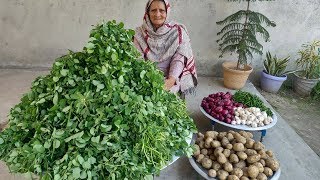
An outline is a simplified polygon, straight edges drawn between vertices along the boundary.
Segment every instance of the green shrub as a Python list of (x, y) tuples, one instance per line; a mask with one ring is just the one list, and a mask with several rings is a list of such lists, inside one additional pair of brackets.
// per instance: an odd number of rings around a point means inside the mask
[[(266, 16), (259, 12), (253, 11), (251, 9), (250, 3), (256, 2), (256, 0), (227, 0), (229, 1), (238, 2), (245, 1), (247, 4), (246, 9), (237, 11), (224, 19), (224, 20), (216, 22), (218, 26), (219, 25), (224, 26), (217, 34), (221, 38), (217, 40), (221, 53), (220, 57), (229, 52), (232, 53), (236, 53), (238, 56), (237, 69), (243, 69), (245, 65), (247, 65), (248, 58), (252, 58), (254, 53), (262, 55), (263, 46), (258, 40), (257, 35), (259, 34), (264, 41), (269, 41), (270, 36), (268, 31), (264, 28), (270, 26), (275, 27), (276, 25), (273, 21), (269, 20)], [(271, 1), (269, 0), (258, 0), (261, 1)]]
[[(301, 46), (304, 48), (299, 51), (300, 58), (296, 61), (297, 66), (299, 69), (299, 75), (308, 79), (315, 79), (320, 78), (320, 56), (319, 51), (320, 41), (317, 40), (310, 43), (304, 44)], [(318, 52), (317, 50), (318, 47)]]
[(320, 100), (320, 80), (313, 88), (311, 92), (311, 95), (312, 99), (316, 100)]
[(264, 66), (266, 73), (271, 74), (269, 75), (280, 77), (289, 73), (295, 72), (293, 71), (285, 71), (288, 65), (290, 58), (289, 56), (285, 58), (277, 58), (275, 54), (272, 58), (272, 56), (270, 52), (267, 52), (266, 54), (266, 58), (264, 61)]

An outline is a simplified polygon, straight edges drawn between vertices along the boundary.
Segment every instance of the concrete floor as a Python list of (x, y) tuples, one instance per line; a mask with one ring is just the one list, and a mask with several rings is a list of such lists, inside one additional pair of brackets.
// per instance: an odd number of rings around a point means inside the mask
[[(320, 158), (316, 154), (286, 122), (280, 115), (276, 113), (278, 118), (277, 124), (271, 129), (267, 131), (267, 135), (264, 140), (267, 149), (272, 149), (275, 153), (281, 164), (282, 173), (280, 177), (281, 180), (320, 180)], [(17, 103), (18, 103), (23, 93), (25, 93), (29, 90), (31, 83), (37, 76), (48, 73), (48, 71), (16, 70), (10, 69), (11, 70), (0, 69), (0, 123), (6, 120), (6, 117), (11, 107)], [(208, 96), (209, 94), (221, 91), (231, 91), (223, 87), (222, 81), (219, 79), (211, 77), (200, 77), (196, 96), (191, 95), (186, 97), (188, 109), (200, 132), (211, 129), (210, 121), (199, 111), (199, 105), (203, 97)], [(182, 157), (161, 172), (159, 176), (155, 177), (156, 180), (164, 179), (167, 180), (189, 180), (202, 179), (192, 167), (186, 157)], [(11, 175), (3, 162), (0, 162), (0, 180), (28, 179), (28, 175)], [(247, 83), (244, 89), (261, 97), (270, 108), (270, 106), (259, 93), (251, 83)], [(225, 128), (217, 125), (216, 129), (220, 130), (224, 130)], [(259, 134), (255, 132), (255, 138), (259, 138)]]

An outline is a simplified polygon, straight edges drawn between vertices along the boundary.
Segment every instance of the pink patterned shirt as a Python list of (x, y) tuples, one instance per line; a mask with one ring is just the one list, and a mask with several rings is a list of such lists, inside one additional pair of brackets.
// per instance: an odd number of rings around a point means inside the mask
[(168, 77), (170, 76), (174, 77), (176, 81), (175, 85), (171, 88), (170, 89), (171, 92), (176, 93), (179, 91), (180, 84), (179, 79), (179, 77), (182, 73), (184, 66), (184, 56), (178, 53), (176, 53), (172, 58), (170, 62), (170, 60), (159, 62), (158, 65), (157, 65), (160, 70), (163, 71), (166, 78), (170, 78)]

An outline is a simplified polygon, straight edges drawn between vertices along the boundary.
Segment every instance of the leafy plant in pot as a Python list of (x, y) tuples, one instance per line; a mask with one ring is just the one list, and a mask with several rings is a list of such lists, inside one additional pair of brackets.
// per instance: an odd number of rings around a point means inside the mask
[(320, 54), (319, 50), (320, 45), (320, 41), (313, 41), (313, 42), (305, 44), (302, 45), (302, 49), (299, 52), (300, 57), (301, 58), (297, 59), (296, 63), (298, 70), (295, 74), (293, 84), (294, 91), (303, 96), (309, 96), (312, 89), (320, 79)]
[[(223, 20), (217, 22), (218, 25), (222, 25), (224, 26), (221, 30), (217, 35), (222, 37), (217, 41), (219, 44), (219, 49), (221, 52), (220, 58), (227, 52), (238, 54), (238, 58), (237, 62), (229, 62), (227, 61), (222, 64), (223, 68), (224, 86), (231, 89), (241, 89), (245, 84), (245, 83), (253, 69), (248, 63), (248, 58), (252, 59), (254, 53), (262, 55), (263, 46), (258, 42), (257, 37), (258, 34), (267, 42), (270, 36), (268, 32), (265, 27), (271, 26), (273, 27), (277, 25), (261, 13), (250, 10), (250, 3), (258, 0), (229, 0), (227, 1), (246, 1), (247, 5), (245, 10), (241, 10), (227, 17)], [(269, 0), (259, 0), (260, 1), (271, 1)]]
[(319, 101), (320, 101), (320, 80), (312, 89), (311, 94), (310, 92), (312, 99)]
[(264, 69), (261, 74), (260, 78), (261, 88), (265, 91), (275, 93), (277, 93), (280, 88), (285, 80), (287, 79), (287, 74), (295, 72), (293, 71), (285, 71), (288, 65), (290, 58), (289, 56), (285, 58), (277, 58), (277, 56), (276, 55), (272, 56), (270, 52), (266, 52), (266, 58), (264, 61)]

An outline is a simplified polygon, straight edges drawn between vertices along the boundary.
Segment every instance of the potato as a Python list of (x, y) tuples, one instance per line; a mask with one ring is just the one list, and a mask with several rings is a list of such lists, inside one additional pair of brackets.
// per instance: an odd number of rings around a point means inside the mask
[(216, 140), (213, 140), (211, 143), (211, 147), (215, 148), (220, 147), (221, 147), (221, 145), (220, 141)]
[(243, 151), (244, 151), (244, 145), (241, 143), (235, 143), (233, 146), (233, 150), (238, 151), (236, 152)]
[(246, 136), (246, 131), (241, 130), (242, 131), (240, 131), (237, 133), (244, 137)]
[(257, 151), (264, 149), (266, 147), (260, 142), (255, 142), (253, 146), (253, 148)]
[(256, 154), (255, 155), (247, 156), (249, 157), (245, 160), (249, 163), (252, 164), (259, 161), (261, 157), (260, 154)]
[(231, 173), (232, 175), (236, 175), (239, 179), (242, 175), (243, 177), (243, 171), (239, 168), (234, 168), (232, 172)]
[(234, 138), (233, 134), (231, 133), (227, 133), (226, 138), (230, 141), (232, 141)]
[(260, 162), (264, 167), (265, 165), (265, 160), (264, 159), (260, 159), (259, 163)]
[(264, 167), (264, 173), (267, 177), (271, 177), (273, 174), (272, 168), (271, 170), (269, 167)]
[(242, 180), (251, 180), (248, 178), (249, 177), (243, 176), (239, 179)]
[(202, 154), (198, 154), (200, 155), (196, 156), (196, 160), (198, 163), (202, 163), (200, 162), (204, 159), (204, 155)]
[(212, 165), (212, 169), (213, 169), (217, 171), (221, 169), (222, 168), (221, 164), (215, 161), (214, 161)]
[(239, 134), (247, 139), (250, 139), (251, 138), (249, 132), (241, 131), (240, 130)]
[(210, 137), (209, 136), (206, 140), (205, 138), (205, 145), (204, 143), (205, 148), (209, 148), (207, 149), (211, 148), (211, 142), (214, 140)]
[(213, 154), (214, 150), (213, 152), (213, 149), (206, 149), (208, 150), (207, 155), (211, 156), (209, 155)]
[(243, 176), (248, 177), (249, 177), (248, 172), (248, 167), (244, 167), (243, 169), (242, 167), (243, 175)]
[(235, 139), (236, 137), (236, 136), (240, 135), (241, 136), (239, 132), (234, 132), (233, 135)]
[(212, 154), (208, 157), (212, 160), (215, 161), (217, 159), (215, 155), (213, 154)]
[(259, 173), (257, 177), (257, 180), (267, 180), (267, 176), (263, 173)]
[(193, 155), (196, 156), (200, 154), (200, 147), (196, 144), (193, 145), (193, 146), (195, 150), (194, 149)]
[(233, 145), (232, 144), (228, 144), (224, 147), (227, 149), (231, 150), (233, 147)]
[(248, 148), (253, 148), (253, 146), (255, 142), (253, 139), (247, 139), (246, 144), (245, 142), (245, 147)]
[(239, 159), (237, 155), (235, 154), (231, 154), (229, 158), (229, 161), (232, 163), (238, 163), (239, 161)]
[(226, 180), (229, 174), (229, 173), (223, 170), (219, 170), (217, 173), (218, 178), (221, 180)]
[(227, 134), (227, 132), (219, 132), (217, 139), (221, 141), (223, 137), (225, 137)]
[(259, 171), (258, 167), (254, 166), (255, 165), (251, 165), (249, 166), (247, 172), (248, 170), (248, 176), (252, 178), (256, 178), (258, 176), (259, 172)]
[(269, 157), (266, 153), (264, 149), (261, 150), (260, 151), (259, 149), (258, 154), (260, 154), (262, 159), (267, 159)]
[(234, 139), (233, 140), (229, 142), (233, 145), (237, 143), (237, 141), (238, 140)]
[(221, 147), (219, 147), (214, 150), (214, 154), (217, 158), (218, 156), (218, 154), (223, 152), (224, 149)]
[(198, 132), (197, 135), (198, 138), (204, 138), (204, 135), (200, 132)]
[(230, 154), (235, 154), (236, 153), (232, 148), (230, 151)]
[(230, 174), (233, 170), (233, 167), (231, 163), (227, 162), (225, 163), (224, 163), (223, 167), (225, 171), (229, 172)]
[(217, 174), (216, 170), (212, 169), (211, 168), (208, 172), (208, 175), (211, 177), (216, 177), (217, 175)]
[(240, 160), (246, 160), (248, 156), (247, 155), (245, 152), (237, 152), (237, 156), (238, 156)]
[(239, 180), (239, 177), (238, 177), (234, 175), (229, 175), (227, 179), (228, 180)]
[(204, 139), (205, 143), (210, 144), (211, 142), (212, 140), (213, 142), (213, 138), (212, 137), (208, 137)]
[(266, 153), (269, 157), (273, 157), (273, 152), (271, 150), (267, 150)]
[(259, 150), (256, 150), (257, 153), (261, 155), (266, 154), (267, 155), (265, 150), (263, 149)]
[(227, 159), (230, 155), (230, 150), (228, 149), (224, 149), (222, 153), (224, 154)]
[(230, 145), (229, 139), (228, 141), (227, 137), (223, 137), (221, 141), (222, 147), (226, 147), (229, 143)]
[(208, 154), (208, 150), (206, 149), (201, 149), (200, 153), (201, 151), (201, 154), (206, 155)]
[(199, 137), (197, 138), (195, 143), (198, 144), (202, 141), (204, 141), (204, 137)]
[(206, 143), (204, 141), (200, 141), (198, 144), (200, 148), (201, 149), (205, 148), (204, 144)]
[(211, 137), (212, 139), (216, 139), (216, 138), (218, 134), (218, 132), (214, 131), (207, 131), (204, 136), (206, 138)]
[(211, 168), (212, 164), (212, 160), (208, 158), (204, 158), (201, 162), (201, 164), (204, 168), (209, 169)]
[(280, 166), (278, 161), (272, 158), (268, 158), (267, 160), (266, 158), (266, 166), (270, 168), (271, 170), (276, 171), (279, 169), (279, 165)]
[(227, 159), (224, 154), (220, 153), (219, 154), (217, 160), (220, 164), (223, 164), (227, 162)]
[(257, 162), (252, 165), (255, 165), (257, 167), (258, 167), (260, 173), (263, 173), (264, 171), (264, 166), (259, 162)]
[(239, 162), (234, 164), (234, 168), (238, 168), (243, 169), (245, 166), (246, 168), (246, 162), (244, 160), (240, 160)]
[(242, 136), (238, 133), (235, 133), (235, 136), (234, 136), (237, 142), (240, 143), (245, 144), (246, 142), (246, 138)]
[(246, 132), (248, 137), (252, 139), (253, 138), (253, 134), (250, 132)]
[(248, 155), (246, 156), (250, 156), (258, 154), (255, 150), (251, 149), (247, 149), (246, 151), (245, 149), (245, 153)]

